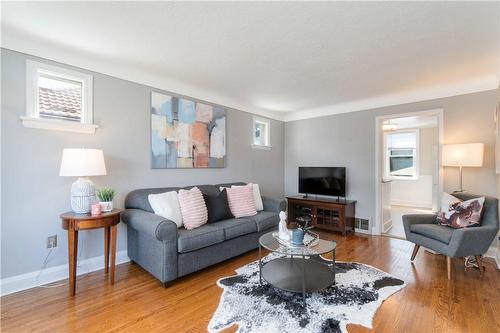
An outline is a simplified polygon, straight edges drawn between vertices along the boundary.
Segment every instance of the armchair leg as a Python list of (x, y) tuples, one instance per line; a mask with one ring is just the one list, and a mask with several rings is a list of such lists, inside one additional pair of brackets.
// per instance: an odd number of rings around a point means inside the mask
[(479, 256), (475, 256), (476, 261), (480, 272), (480, 276), (483, 276), (484, 274), (485, 267), (484, 267), (482, 262), (482, 258), (479, 254)]
[(415, 258), (420, 247), (420, 245), (415, 244), (411, 257), (411, 261), (413, 261)]
[(451, 280), (451, 257), (447, 256), (446, 255), (447, 268), (447, 272), (448, 280)]

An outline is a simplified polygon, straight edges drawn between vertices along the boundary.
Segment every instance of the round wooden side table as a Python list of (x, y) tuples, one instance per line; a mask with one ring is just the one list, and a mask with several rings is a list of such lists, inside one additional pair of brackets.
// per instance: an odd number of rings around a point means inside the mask
[[(68, 231), (68, 248), (69, 270), (69, 291), (71, 296), (74, 296), (76, 291), (76, 278), (78, 242), (78, 232), (81, 230), (87, 230), (100, 228), (104, 228), (104, 242), (105, 274), (110, 273), (111, 284), (114, 284), (116, 251), (117, 226), (120, 222), (120, 216), (121, 210), (117, 209), (113, 209), (112, 211), (95, 216), (88, 214), (77, 214), (73, 212), (68, 212), (60, 215), (62, 222), (62, 228)], [(110, 246), (111, 248), (111, 258), (110, 258)], [(111, 259), (111, 266), (108, 264)]]

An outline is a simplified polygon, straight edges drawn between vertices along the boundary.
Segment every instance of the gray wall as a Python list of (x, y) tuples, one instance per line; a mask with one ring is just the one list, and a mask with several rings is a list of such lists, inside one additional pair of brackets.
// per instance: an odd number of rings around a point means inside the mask
[[(2, 120), (1, 128), (2, 154), (2, 179), (1, 246), (2, 278), (39, 270), (47, 253), (45, 240), (48, 235), (57, 234), (59, 243), (49, 262), (48, 267), (67, 263), (67, 238), (60, 225), (58, 214), (70, 210), (69, 199), (70, 187), (75, 178), (58, 176), (60, 161), (63, 148), (72, 147), (100, 148), (104, 151), (108, 175), (93, 178), (95, 184), (112, 186), (118, 191), (115, 206), (123, 207), (124, 196), (132, 189), (147, 187), (179, 186), (237, 181), (251, 181), (261, 184), (262, 194), (277, 197), (283, 195), (284, 135), (284, 123), (272, 120), (271, 143), (273, 147), (271, 151), (251, 149), (252, 114), (229, 109), (227, 116), (227, 167), (223, 169), (167, 170), (151, 170), (150, 165), (150, 87), (92, 72), (94, 76), (94, 120), (100, 127), (94, 135), (23, 128), (19, 117), (26, 115), (25, 94), (25, 71), (26, 59), (50, 62), (8, 50), (1, 49)], [(80, 233), (81, 259), (103, 255), (102, 230)], [(120, 224), (119, 232), (118, 251), (126, 249), (126, 228)]]
[[(493, 116), (497, 99), (497, 90), (401, 105), (298, 121), (285, 123), (285, 191), (287, 195), (296, 194), (298, 190), (297, 183), (298, 166), (347, 166), (348, 197), (358, 200), (356, 216), (374, 220), (375, 214), (375, 118), (380, 115), (396, 114), (442, 108), (444, 112), (444, 143), (484, 142), (485, 146), (484, 164), (482, 168), (464, 168), (464, 188), (470, 192), (496, 196), (497, 192), (496, 177), (494, 167), (494, 144), (495, 140)], [(458, 168), (444, 168), (444, 191), (452, 191), (458, 188)]]
[[(497, 267), (500, 268), (500, 236), (497, 235), (496, 240), (495, 238), (494, 245), (496, 241), (496, 247), (497, 251), (496, 255), (497, 261)], [(500, 198), (500, 173), (498, 174), (497, 175), (497, 198)], [(497, 144), (500, 145), (500, 137), (500, 133), (498, 132), (500, 128), (500, 124), (497, 124), (497, 135), (499, 135), (497, 139)], [(500, 107), (500, 88), (498, 89), (497, 98), (497, 105), (499, 109)], [(499, 215), (500, 213), (500, 204), (499, 206)], [(500, 119), (497, 120), (500, 122)], [(498, 158), (497, 161), (499, 160)], [(500, 230), (499, 233), (500, 235)]]
[[(427, 208), (438, 207), (437, 202), (438, 183), (437, 172), (437, 163), (436, 159), (439, 140), (438, 131), (437, 127), (419, 128), (419, 150), (418, 155), (419, 161), (418, 178), (413, 180), (394, 180), (390, 183), (391, 189), (391, 204), (396, 205), (404, 205)], [(381, 148), (384, 149), (382, 141)], [(385, 171), (381, 170), (382, 175)]]
[(437, 127), (431, 127), (427, 128), (420, 128), (420, 152), (419, 175), (434, 175), (436, 172), (436, 163), (435, 159), (433, 155), (433, 147), (438, 146), (439, 140), (438, 130)]

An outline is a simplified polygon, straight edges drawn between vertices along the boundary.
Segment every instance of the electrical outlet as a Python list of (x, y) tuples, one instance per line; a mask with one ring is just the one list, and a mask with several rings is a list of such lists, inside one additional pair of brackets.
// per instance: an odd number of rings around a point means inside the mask
[(54, 236), (48, 236), (47, 239), (47, 248), (52, 248), (57, 247), (57, 235), (52, 235)]

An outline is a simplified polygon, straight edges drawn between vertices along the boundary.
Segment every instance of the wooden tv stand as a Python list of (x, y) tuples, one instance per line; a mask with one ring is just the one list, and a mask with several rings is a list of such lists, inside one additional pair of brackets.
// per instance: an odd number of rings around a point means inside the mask
[(314, 227), (334, 231), (341, 231), (345, 237), (347, 231), (352, 231), (354, 234), (355, 205), (356, 201), (352, 200), (323, 198), (318, 198), (314, 196), (305, 197), (303, 196), (293, 196), (287, 197), (288, 205), (288, 221), (293, 222), (300, 214), (303, 208), (309, 208), (311, 211), (311, 222)]

